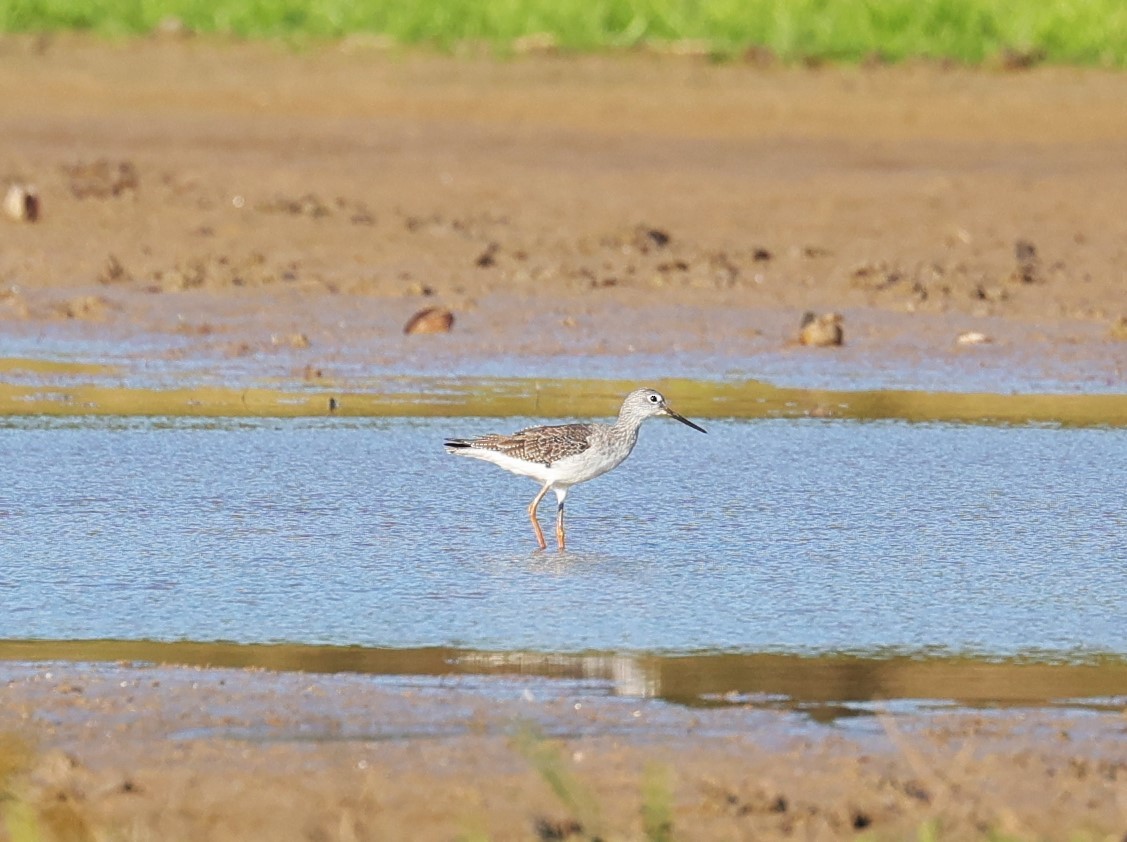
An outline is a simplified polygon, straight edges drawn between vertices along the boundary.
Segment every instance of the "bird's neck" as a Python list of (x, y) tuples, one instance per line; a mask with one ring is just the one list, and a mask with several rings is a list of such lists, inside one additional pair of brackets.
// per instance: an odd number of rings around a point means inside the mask
[(612, 426), (615, 435), (628, 438), (636, 438), (641, 424), (641, 419), (634, 415), (622, 412)]

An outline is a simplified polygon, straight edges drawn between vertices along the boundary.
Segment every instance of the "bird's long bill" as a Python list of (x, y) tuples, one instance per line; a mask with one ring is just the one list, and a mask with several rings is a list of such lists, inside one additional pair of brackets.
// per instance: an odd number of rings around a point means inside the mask
[(665, 407), (667, 414), (673, 418), (690, 427), (703, 433), (707, 433), (707, 431), (702, 427), (675, 412), (667, 407)]

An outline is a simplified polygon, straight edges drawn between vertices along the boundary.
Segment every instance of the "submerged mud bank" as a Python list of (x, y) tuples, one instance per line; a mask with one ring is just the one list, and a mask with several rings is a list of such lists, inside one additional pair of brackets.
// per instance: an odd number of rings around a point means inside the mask
[[(344, 417), (599, 417), (613, 415), (623, 395), (634, 387), (631, 381), (495, 379), (486, 380), (409, 378), (388, 378), (361, 392), (346, 384), (339, 390), (326, 383), (314, 388), (232, 388), (197, 386), (162, 390), (72, 382), (90, 369), (57, 364), (48, 370), (69, 375), (70, 382), (57, 385), (0, 383), (0, 416), (115, 416), (308, 417), (338, 415)], [(895, 390), (858, 391), (782, 388), (755, 381), (737, 382), (657, 380), (651, 384), (664, 390), (682, 411), (695, 417), (736, 419), (810, 417), (862, 420), (897, 419), (910, 421), (1003, 424), (1045, 423), (1066, 426), (1127, 426), (1127, 394), (1005, 394)], [(29, 367), (25, 370), (43, 371), (46, 367)]]
[(1019, 657), (877, 653), (862, 654), (696, 653), (672, 654), (612, 652), (562, 653), (469, 650), (455, 647), (389, 648), (295, 644), (237, 644), (218, 642), (170, 642), (117, 640), (0, 641), (0, 665), (18, 662), (121, 663), (266, 670), (286, 672), (465, 679), (481, 676), (575, 680), (621, 698), (658, 699), (694, 708), (731, 707), (785, 710), (804, 713), (816, 720), (872, 715), (882, 703), (895, 700), (949, 709), (959, 706), (983, 707), (1048, 706), (1114, 710), (1127, 696), (1127, 658), (1113, 654), (1039, 655), (1035, 651)]

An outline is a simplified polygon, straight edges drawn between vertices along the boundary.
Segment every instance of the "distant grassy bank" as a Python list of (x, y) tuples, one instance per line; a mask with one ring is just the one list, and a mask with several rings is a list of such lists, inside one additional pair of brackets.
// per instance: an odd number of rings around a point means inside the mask
[(502, 53), (535, 45), (579, 52), (650, 47), (736, 58), (749, 51), (790, 61), (817, 59), (848, 62), (876, 58), (893, 61), (920, 56), (975, 64), (1001, 59), (1127, 67), (1127, 3), (1122, 0), (213, 0), (8, 0), (0, 5), (0, 32), (37, 32), (86, 30), (111, 36), (146, 34), (173, 18), (192, 31), (257, 38), (324, 39), (364, 33), (384, 36), (396, 43), (449, 49), (465, 43), (487, 44)]

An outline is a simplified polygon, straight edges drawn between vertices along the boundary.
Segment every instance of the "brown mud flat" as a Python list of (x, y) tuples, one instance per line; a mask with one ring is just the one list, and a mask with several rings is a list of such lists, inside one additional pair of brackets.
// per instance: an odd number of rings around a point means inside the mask
[[(444, 359), (533, 355), (687, 353), (703, 349), (743, 361), (751, 378), (759, 355), (784, 351), (803, 361), (845, 354), (974, 367), (992, 360), (1017, 369), (1059, 362), (1073, 379), (1116, 391), (1124, 381), (1127, 298), (1127, 75), (1065, 68), (999, 73), (918, 65), (864, 69), (770, 69), (648, 57), (525, 57), (508, 61), (380, 52), (354, 42), (295, 53), (271, 45), (152, 39), (109, 45), (84, 38), (0, 39), (0, 181), (36, 185), (42, 211), (36, 223), (1, 222), (0, 331), (35, 336), (62, 330), (83, 338), (164, 335), (171, 343), (149, 353), (175, 359), (291, 359), (294, 380), (337, 376), (342, 348), (361, 346), (369, 360), (394, 366), (441, 348)], [(845, 312), (845, 349), (794, 349), (801, 314), (808, 310)], [(449, 336), (402, 336), (411, 313), (435, 305), (452, 308), (455, 321)], [(957, 336), (980, 332), (991, 342), (959, 346)]]
[(1127, 723), (1121, 711), (1070, 712), (1046, 709), (891, 712), (825, 727), (792, 713), (735, 705), (714, 709), (686, 708), (645, 699), (616, 698), (531, 680), (409, 680), (242, 670), (57, 664), (5, 666), (4, 704), (0, 711), (0, 767), (9, 767), (7, 815), (74, 838), (247, 839), (679, 839), (1000, 838), (1120, 840), (1127, 817)]

